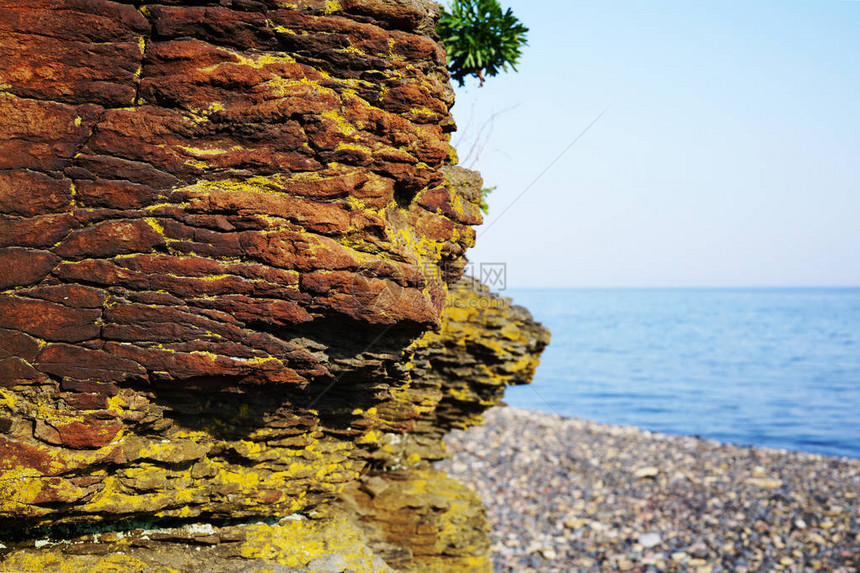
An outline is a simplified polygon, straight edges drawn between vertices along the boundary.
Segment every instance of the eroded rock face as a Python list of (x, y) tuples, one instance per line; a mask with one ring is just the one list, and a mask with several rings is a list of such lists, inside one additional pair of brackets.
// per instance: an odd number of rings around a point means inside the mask
[[(256, 570), (277, 564), (283, 570), (341, 571), (337, 567), (366, 571), (489, 571), (487, 525), (483, 506), (474, 492), (435, 469), (431, 463), (445, 457), (443, 436), (450, 427), (480, 423), (480, 412), (498, 404), (506, 385), (529, 382), (549, 333), (533, 321), (527, 311), (493, 294), (472, 279), (463, 279), (451, 287), (439, 332), (427, 332), (406, 350), (409, 384), (398, 389), (403, 393), (417, 392), (426, 397), (425, 409), (408, 432), (386, 430), (382, 423), (358, 437), (339, 436), (340, 456), (336, 461), (319, 454), (316, 444), (287, 448), (250, 436), (229, 440), (209, 427), (189, 440), (178, 434), (163, 434), (157, 456), (106, 465), (107, 471), (124, 477), (124, 484), (138, 496), (122, 498), (126, 520), (115, 523), (77, 523), (64, 528), (44, 527), (16, 535), (6, 528), (0, 559), (0, 571), (52, 569), (73, 571), (117, 567), (125, 571), (178, 570), (237, 571)], [(152, 496), (165, 500), (188, 482), (216, 488), (224, 476), (199, 471), (213, 461), (213, 449), (229, 447), (246, 455), (245, 467), (234, 467), (230, 492), (223, 496), (224, 511), (237, 510), (232, 520), (218, 519), (206, 514), (170, 519), (155, 511), (146, 519), (136, 514)], [(301, 487), (307, 487), (292, 496), (302, 509), (288, 515), (276, 504), (250, 512), (243, 499), (276, 487)], [(335, 486), (325, 486), (321, 479), (327, 463), (338, 468), (359, 467), (360, 471)], [(121, 447), (138, 447), (138, 437), (116, 440)], [(316, 501), (322, 487), (329, 495), (324, 502)], [(199, 447), (208, 441), (220, 440), (216, 448)], [(260, 471), (270, 472), (270, 481), (260, 480)], [(265, 406), (246, 401), (249, 411)], [(372, 407), (366, 414), (375, 418), (380, 413)], [(22, 520), (5, 520), (10, 529)], [(9, 487), (4, 495), (15, 495)]]
[(414, 350), (410, 363), (413, 385), (439, 396), (436, 407), (423, 411), (408, 433), (385, 433), (378, 437), (379, 447), (372, 452), (368, 470), (359, 481), (347, 484), (342, 496), (368, 535), (370, 546), (389, 563), (398, 568), (419, 571), (457, 571), (482, 570), (489, 567), (483, 560), (489, 549), (487, 534), (489, 527), (482, 504), (473, 491), (433, 468), (432, 463), (446, 457), (443, 436), (454, 427), (463, 428), (482, 423), (481, 413), (500, 404), (506, 386), (530, 383), (542, 352), (549, 342), (549, 332), (532, 318), (528, 311), (495, 294), (472, 278), (465, 278), (451, 286), (440, 330), (426, 334), (410, 347)]
[[(442, 487), (456, 503), (419, 495), (421, 479), (441, 488), (428, 463), (439, 456), (439, 436), (499, 397), (472, 379), (458, 381), (441, 356), (459, 343), (431, 331), (445, 324), (480, 323), (484, 314), (462, 316), (445, 309), (448, 286), (458, 279), (479, 218), (480, 179), (451, 166), (452, 97), (442, 48), (431, 35), (437, 6), (422, 0), (115, 2), (104, 0), (0, 0), (0, 351), (0, 568), (43, 569), (55, 558), (75, 569), (128, 558), (125, 569), (188, 565), (183, 543), (206, 547), (212, 567), (235, 568), (230, 559), (301, 567), (334, 551), (356, 567), (380, 568), (380, 554), (398, 567), (487, 567), (484, 537), (453, 550), (444, 542), (483, 520), (480, 504), (468, 491)], [(415, 492), (429, 516), (415, 525), (409, 502), (398, 510), (425, 540), (403, 542), (381, 515), (392, 505), (357, 488), (372, 476)], [(497, 371), (489, 386), (527, 379), (535, 365), (519, 355), (540, 350), (525, 334), (497, 357), (521, 378)], [(39, 536), (77, 540), (74, 545), (36, 548)], [(81, 537), (87, 527), (106, 532), (95, 538)]]

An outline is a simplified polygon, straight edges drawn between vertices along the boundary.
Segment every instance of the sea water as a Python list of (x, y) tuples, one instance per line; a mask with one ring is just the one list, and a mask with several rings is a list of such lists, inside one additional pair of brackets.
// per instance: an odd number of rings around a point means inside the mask
[(529, 308), (535, 317), (552, 331), (552, 342), (545, 352), (532, 385), (507, 389), (506, 400), (511, 406), (547, 411), (612, 424), (633, 425), (653, 431), (700, 436), (727, 442), (856, 457), (860, 457), (860, 289), (548, 289), (510, 290), (500, 293)]

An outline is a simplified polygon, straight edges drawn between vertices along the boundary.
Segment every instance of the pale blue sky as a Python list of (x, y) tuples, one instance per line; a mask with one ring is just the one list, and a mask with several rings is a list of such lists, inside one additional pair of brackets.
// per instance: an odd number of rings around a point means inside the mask
[[(491, 78), (482, 89), (475, 82), (459, 89), (454, 114), (467, 139), (490, 113), (518, 106), (496, 117), (493, 132), (477, 165), (489, 185), (499, 185), (490, 199), (491, 212), (469, 257), (475, 262), (507, 262), (509, 287), (566, 286), (860, 286), (860, 2), (844, 0), (769, 1), (613, 0), (504, 0), (531, 30), (519, 72)], [(604, 109), (609, 110), (551, 170), (505, 213), (500, 214), (559, 153)]]

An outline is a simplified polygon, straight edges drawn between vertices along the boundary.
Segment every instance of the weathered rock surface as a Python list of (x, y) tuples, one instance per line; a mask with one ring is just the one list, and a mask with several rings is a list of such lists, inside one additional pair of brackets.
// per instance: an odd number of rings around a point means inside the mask
[(533, 320), (527, 311), (496, 295), (473, 279), (465, 278), (451, 287), (440, 331), (428, 333), (413, 344), (414, 353), (410, 363), (413, 387), (436, 395), (435, 407), (424, 410), (408, 433), (383, 433), (378, 439), (379, 448), (371, 453), (370, 471), (359, 481), (347, 485), (342, 497), (358, 516), (375, 552), (395, 567), (419, 571), (482, 570), (487, 566), (482, 557), (489, 549), (487, 534), (489, 529), (484, 509), (474, 492), (432, 467), (432, 463), (446, 457), (443, 436), (454, 427), (463, 428), (483, 422), (480, 413), (500, 403), (506, 386), (530, 382), (542, 351), (549, 342), (549, 332)]
[(241, 567), (384, 570), (383, 559), (397, 569), (482, 570), (488, 566), (484, 511), (472, 492), (429, 467), (442, 454), (441, 437), (447, 429), (475, 423), (483, 409), (497, 402), (506, 383), (528, 382), (547, 336), (527, 315), (466, 281), (447, 292), (460, 275), (479, 220), (480, 178), (453, 167), (451, 103), (443, 48), (432, 38), (435, 4), (418, 0), (237, 0), (147, 3), (100, 0), (0, 0), (0, 363), (0, 570), (159, 569), (231, 571)]

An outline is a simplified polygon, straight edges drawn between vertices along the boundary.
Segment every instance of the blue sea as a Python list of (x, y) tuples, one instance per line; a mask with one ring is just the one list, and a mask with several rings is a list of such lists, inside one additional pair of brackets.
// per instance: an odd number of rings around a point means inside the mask
[(534, 316), (552, 331), (552, 342), (544, 354), (533, 385), (509, 388), (505, 399), (511, 406), (546, 411), (612, 424), (633, 425), (653, 431), (705, 437), (738, 444), (764, 446), (842, 456), (860, 457), (860, 288), (834, 289), (621, 289), (508, 290), (502, 293), (530, 309)]

